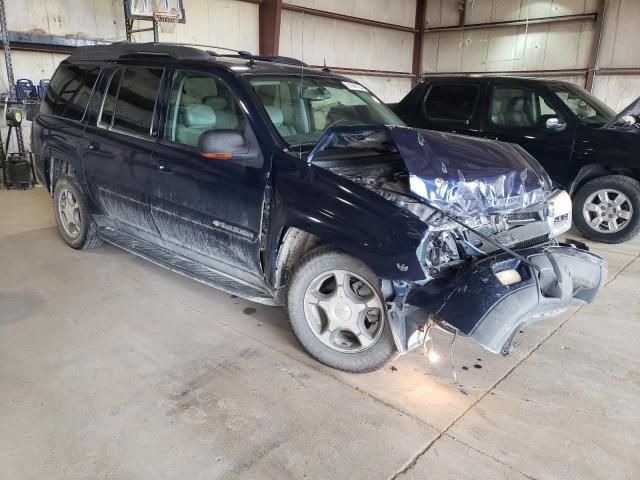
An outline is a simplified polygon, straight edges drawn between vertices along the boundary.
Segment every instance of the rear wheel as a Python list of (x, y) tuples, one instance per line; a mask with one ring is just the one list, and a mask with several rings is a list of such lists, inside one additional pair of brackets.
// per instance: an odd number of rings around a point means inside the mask
[(53, 197), (55, 218), (60, 232), (66, 243), (73, 248), (78, 249), (94, 248), (102, 244), (102, 240), (97, 236), (97, 226), (89, 214), (87, 208), (87, 203), (81, 188), (73, 176), (69, 175), (64, 175), (58, 179), (55, 185)]
[(346, 254), (321, 247), (307, 255), (293, 274), (288, 293), (287, 304), (290, 322), (293, 332), (302, 345), (315, 359), (328, 366), (353, 373), (364, 373), (382, 368), (398, 355), (386, 316), (385, 302), (380, 291), (379, 279), (364, 263)]
[(597, 178), (586, 183), (577, 193), (574, 200), (574, 211), (573, 216), (576, 226), (587, 238), (604, 243), (622, 243), (636, 236), (640, 231), (640, 183), (632, 178), (620, 175), (611, 175)]

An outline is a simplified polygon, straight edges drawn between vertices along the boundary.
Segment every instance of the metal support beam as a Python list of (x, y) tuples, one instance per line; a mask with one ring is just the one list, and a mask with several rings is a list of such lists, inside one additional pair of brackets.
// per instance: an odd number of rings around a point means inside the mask
[(597, 16), (597, 13), (589, 13), (585, 14), (567, 15), (547, 17), (541, 17), (524, 20), (506, 21), (471, 24), (467, 24), (463, 26), (450, 26), (427, 28), (429, 33), (433, 32), (471, 30), (493, 28), (503, 27), (522, 26), (537, 24), (546, 24), (577, 21), (596, 20)]
[[(415, 77), (412, 72), (405, 72), (382, 70), (368, 69), (352, 68), (332, 66), (326, 66), (332, 72), (341, 74), (352, 75), (374, 76), (392, 78), (409, 78), (414, 79)], [(325, 68), (324, 65), (310, 65), (311, 68)]]
[(281, 20), (283, 4), (281, 0), (262, 0), (259, 4), (259, 53), (262, 55), (279, 55), (279, 44)]
[(588, 67), (588, 71), (585, 84), (585, 88), (590, 92), (592, 92), (593, 86), (598, 65), (599, 56), (602, 34), (607, 4), (607, 0), (600, 0), (596, 21), (596, 28), (594, 36), (594, 41)]
[[(347, 15), (321, 10), (296, 5), (288, 4), (283, 4), (282, 7), (285, 10), (332, 19), (335, 20), (353, 23), (399, 31), (410, 33), (414, 33), (414, 28), (400, 25)], [(263, 0), (263, 5), (267, 0)]]
[(412, 87), (416, 85), (420, 80), (422, 69), (422, 61), (423, 39), (425, 26), (426, 6), (427, 0), (417, 0), (416, 3), (415, 26), (413, 45), (412, 74)]
[(459, 27), (463, 27), (465, 26), (466, 14), (466, 0), (459, 0), (458, 2), (459, 18)]
[(549, 70), (519, 71), (473, 71), (451, 72), (432, 72), (424, 73), (422, 77), (455, 76), (508, 76), (531, 77), (554, 77), (580, 75), (587, 75), (587, 69), (568, 69), (566, 70)]

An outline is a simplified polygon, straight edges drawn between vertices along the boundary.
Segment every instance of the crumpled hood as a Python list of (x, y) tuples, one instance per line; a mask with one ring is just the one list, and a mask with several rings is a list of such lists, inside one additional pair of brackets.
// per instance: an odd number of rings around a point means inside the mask
[(411, 191), (431, 205), (453, 215), (465, 217), (506, 213), (546, 201), (552, 191), (551, 180), (540, 164), (520, 146), (513, 144), (426, 130), (394, 126), (330, 127), (309, 156), (307, 161), (312, 162), (316, 155), (326, 148), (367, 148), (393, 141), (409, 172)]
[(537, 204), (546, 200), (552, 191), (551, 180), (540, 164), (520, 146), (513, 144), (424, 130), (401, 127), (389, 128), (390, 134), (406, 165), (410, 175), (410, 187), (413, 193), (428, 201), (432, 205), (449, 213), (461, 216), (472, 216), (504, 213)]

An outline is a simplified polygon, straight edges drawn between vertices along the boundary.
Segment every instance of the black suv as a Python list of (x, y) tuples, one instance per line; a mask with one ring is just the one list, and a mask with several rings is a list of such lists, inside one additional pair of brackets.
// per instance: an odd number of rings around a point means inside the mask
[(640, 101), (636, 101), (618, 116), (599, 100), (580, 87), (566, 82), (536, 79), (505, 77), (431, 77), (423, 80), (393, 109), (410, 126), (483, 137), (519, 144), (538, 160), (547, 171), (554, 183), (570, 193), (574, 201), (573, 222), (587, 238), (607, 243), (619, 243), (635, 237), (640, 231)]
[(553, 191), (547, 174), (531, 156), (515, 145), (406, 128), (393, 112), (363, 86), (346, 78), (306, 68), (290, 59), (256, 57), (246, 53), (176, 45), (123, 43), (77, 49), (55, 72), (32, 131), (39, 175), (52, 193), (55, 215), (62, 238), (74, 249), (95, 247), (105, 240), (167, 268), (236, 295), (269, 305), (286, 305), (294, 335), (311, 355), (329, 366), (353, 372), (371, 371), (424, 342), (433, 326), (471, 337), (495, 353), (508, 353), (512, 338), (522, 324), (558, 312), (572, 304), (590, 302), (601, 288), (606, 274), (606, 263), (577, 244), (559, 245), (554, 236), (570, 227), (571, 203), (565, 191)]

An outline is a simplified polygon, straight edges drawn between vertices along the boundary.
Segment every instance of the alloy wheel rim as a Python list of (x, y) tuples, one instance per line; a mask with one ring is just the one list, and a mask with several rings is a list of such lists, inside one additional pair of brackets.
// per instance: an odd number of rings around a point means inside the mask
[(58, 210), (62, 225), (66, 233), (70, 236), (74, 238), (80, 235), (81, 229), (81, 218), (79, 205), (77, 199), (71, 190), (65, 188), (60, 194), (58, 202)]
[(325, 345), (334, 350), (349, 353), (355, 353), (363, 351), (374, 345), (382, 333), (384, 326), (384, 312), (383, 303), (376, 290), (369, 282), (359, 275), (345, 270), (331, 270), (322, 273), (311, 281), (305, 292), (304, 299), (305, 318), (314, 335)]
[(601, 233), (611, 234), (619, 232), (628, 225), (633, 215), (633, 206), (629, 198), (623, 193), (617, 190), (611, 189), (601, 189), (591, 194), (586, 200), (583, 207), (583, 216), (588, 225), (593, 229)]

